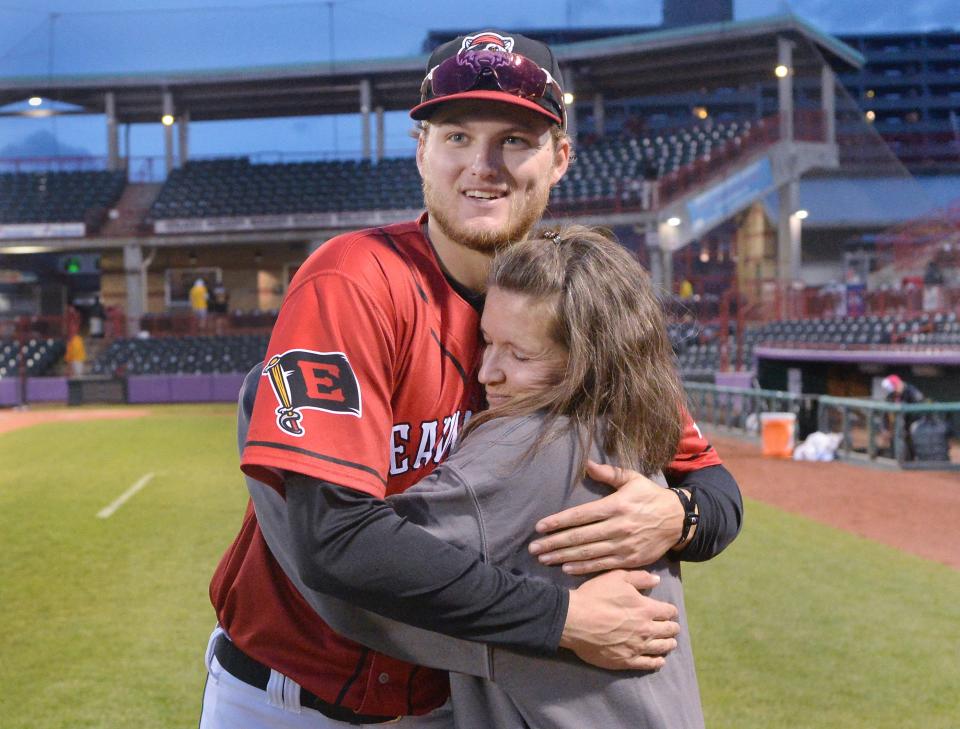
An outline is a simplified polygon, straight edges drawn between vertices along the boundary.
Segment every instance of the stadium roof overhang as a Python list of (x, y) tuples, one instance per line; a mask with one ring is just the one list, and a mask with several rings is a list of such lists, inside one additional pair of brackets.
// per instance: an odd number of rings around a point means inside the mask
[[(161, 73), (0, 78), (0, 108), (34, 95), (79, 107), (83, 111), (66, 113), (105, 113), (107, 92), (114, 94), (116, 120), (120, 123), (156, 123), (163, 113), (163, 95), (172, 94), (175, 115), (188, 111), (191, 121), (240, 119), (358, 113), (361, 109), (361, 85), (369, 83), (371, 108), (381, 107), (386, 111), (407, 110), (417, 103), (426, 55), (344, 62)], [(838, 71), (862, 66), (865, 58), (850, 47), (791, 14), (772, 18), (662, 30), (555, 46), (557, 55), (578, 96), (601, 93), (612, 98), (634, 97), (728, 87), (734, 88), (771, 79), (778, 56), (778, 38), (794, 41), (794, 68), (797, 75), (820, 68), (825, 62)]]

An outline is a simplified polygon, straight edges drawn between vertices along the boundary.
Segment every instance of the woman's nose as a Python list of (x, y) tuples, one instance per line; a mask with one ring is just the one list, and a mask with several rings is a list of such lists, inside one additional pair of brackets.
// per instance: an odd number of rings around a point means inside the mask
[(485, 349), (482, 356), (478, 379), (481, 384), (486, 385), (496, 383), (502, 380), (502, 372), (497, 363), (497, 358), (493, 352), (491, 347), (487, 346)]

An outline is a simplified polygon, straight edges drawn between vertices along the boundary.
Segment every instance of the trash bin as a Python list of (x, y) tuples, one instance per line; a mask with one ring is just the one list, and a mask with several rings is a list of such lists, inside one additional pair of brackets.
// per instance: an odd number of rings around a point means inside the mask
[(767, 456), (785, 458), (791, 458), (796, 441), (796, 414), (787, 412), (760, 413), (761, 429), (762, 455)]
[(926, 415), (921, 417), (909, 427), (914, 461), (949, 461), (949, 427), (944, 419), (933, 415)]

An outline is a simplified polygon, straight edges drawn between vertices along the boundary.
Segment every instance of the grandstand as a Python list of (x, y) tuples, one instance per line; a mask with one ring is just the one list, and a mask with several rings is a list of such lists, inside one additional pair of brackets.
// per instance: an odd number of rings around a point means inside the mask
[(0, 173), (0, 222), (7, 237), (34, 235), (38, 231), (45, 236), (83, 236), (96, 233), (111, 207), (118, 201), (126, 183), (126, 176), (121, 172), (97, 171), (53, 172), (26, 172)]
[[(211, 219), (219, 219), (218, 226), (242, 228), (251, 220), (276, 216), (305, 216), (346, 211), (414, 210), (422, 206), (421, 181), (412, 157), (380, 159), (376, 164), (368, 160), (355, 160), (254, 164), (247, 158), (189, 161), (182, 167), (172, 171), (143, 222), (159, 233), (189, 228), (191, 218), (198, 227)], [(736, 158), (761, 141), (772, 120), (695, 125), (652, 136), (619, 136), (582, 144), (570, 173), (552, 190), (552, 210), (562, 212), (579, 208), (650, 211), (680, 192), (701, 176)]]
[(6, 339), (0, 340), (0, 378), (14, 376), (22, 369), (31, 377), (42, 377), (51, 373), (58, 362), (63, 356), (65, 349), (63, 341), (51, 338), (43, 340), (32, 338), (23, 342), (16, 340)]
[(96, 375), (118, 375), (246, 373), (261, 360), (268, 343), (266, 334), (259, 335), (170, 337), (154, 339), (117, 339), (92, 363), (92, 373)]
[[(958, 346), (958, 215), (952, 201), (950, 143), (939, 126), (921, 138), (902, 136), (891, 116), (905, 79), (897, 64), (914, 58), (922, 73), (947, 74), (960, 55), (953, 33), (916, 34), (882, 42), (867, 36), (833, 37), (790, 15), (757, 20), (641, 28), (535, 32), (556, 45), (567, 86), (574, 95), (569, 130), (576, 142), (576, 159), (551, 194), (549, 217), (611, 227), (650, 269), (676, 321), (670, 328), (679, 365), (687, 378), (713, 382), (720, 372), (767, 386), (786, 386), (785, 372), (846, 363), (841, 392), (869, 396), (881, 374), (903, 367), (926, 389), (960, 400), (960, 378), (951, 354)], [(33, 164), (0, 175), (0, 380), (65, 376), (60, 354), (71, 327), (64, 303), (72, 303), (89, 335), (91, 314), (102, 300), (106, 338), (91, 338), (89, 373), (96, 377), (125, 378), (138, 399), (175, 391), (174, 378), (189, 377), (227, 393), (236, 375), (258, 360), (289, 280), (310, 251), (339, 231), (409, 219), (423, 206), (415, 159), (385, 155), (382, 115), (414, 105), (425, 58), (419, 57), (161, 74), (0, 79), (0, 106), (35, 93), (105, 117), (108, 157), (37, 171)], [(363, 122), (362, 153), (349, 158), (280, 160), (257, 152), (215, 159), (190, 155), (189, 128), (193, 122), (353, 113)], [(155, 123), (166, 113), (175, 121), (164, 129), (165, 151), (145, 180), (132, 157), (121, 154), (117, 129), (125, 124)], [(197, 276), (229, 296), (203, 327), (190, 315), (185, 289)], [(936, 105), (956, 92), (946, 76), (930, 87), (932, 124)], [(924, 270), (932, 265), (942, 271), (938, 284), (924, 283)], [(812, 378), (823, 392), (835, 394), (838, 380)], [(913, 178), (903, 163), (939, 174)], [(694, 292), (678, 297), (682, 279)]]
[(390, 209), (413, 209), (422, 206), (420, 180), (413, 158), (382, 159), (375, 166), (370, 160), (264, 164), (252, 164), (244, 158), (189, 162), (170, 174), (144, 222), (151, 224), (157, 221), (182, 219), (235, 218)]
[[(125, 310), (131, 336), (142, 316), (176, 304), (160, 266), (177, 258), (176, 268), (222, 269), (223, 246), (254, 246), (261, 261), (283, 247), (285, 268), (291, 269), (318, 243), (335, 231), (409, 218), (422, 202), (412, 159), (384, 158), (380, 124), (370, 125), (371, 116), (414, 103), (423, 57), (302, 68), (266, 68), (178, 75), (174, 80), (142, 74), (135, 82), (112, 76), (53, 78), (38, 88), (36, 79), (9, 79), (0, 88), (0, 103), (22, 98), (27, 88), (75, 107), (106, 114), (109, 141), (106, 167), (114, 171), (130, 165), (120, 158), (115, 136), (118, 125), (155, 120), (171, 110), (179, 128), (179, 167), (175, 162), (171, 129), (165, 131), (167, 180), (161, 187), (130, 181), (100, 235), (85, 236), (83, 244), (101, 251), (101, 295), (106, 305)], [(775, 191), (786, 203), (775, 225), (778, 239), (774, 277), (783, 280), (799, 275), (798, 241), (791, 239), (789, 216), (797, 198), (796, 184), (805, 171), (835, 166), (837, 155), (833, 134), (833, 68), (855, 67), (862, 60), (857, 53), (791, 16), (766, 20), (708, 25), (569, 44), (558, 49), (568, 84), (580, 98), (611, 99), (662, 93), (665, 88), (699, 94), (705, 87), (749, 84), (768, 78), (778, 62), (786, 61), (792, 70), (779, 85), (780, 110), (770, 116), (737, 120), (704, 120), (650, 133), (629, 133), (609, 138), (581, 135), (579, 158), (552, 198), (553, 214), (640, 232), (639, 252), (664, 288), (672, 288), (672, 255), (766, 194)], [(192, 121), (347, 111), (350, 107), (345, 88), (354, 88), (353, 107), (364, 119), (364, 160), (257, 164), (248, 159), (190, 160), (188, 127)], [(244, 310), (263, 307), (256, 271), (247, 270), (243, 287), (235, 285), (240, 273), (213, 272), (213, 276), (233, 276), (233, 303)], [(793, 109), (793, 79), (819, 78), (819, 110)], [(27, 243), (50, 232), (1, 229), (0, 236)], [(573, 104), (569, 130), (576, 135), (577, 105)], [(282, 293), (285, 272), (271, 273)], [(756, 48), (747, 58), (741, 53), (744, 43)], [(375, 146), (370, 136), (372, 127), (379, 129)], [(133, 273), (152, 260), (141, 276)], [(661, 71), (670, 67), (669, 83)]]

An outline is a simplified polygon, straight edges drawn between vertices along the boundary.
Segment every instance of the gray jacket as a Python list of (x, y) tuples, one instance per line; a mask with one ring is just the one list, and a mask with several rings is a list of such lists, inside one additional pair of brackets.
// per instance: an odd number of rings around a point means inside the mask
[[(685, 613), (679, 562), (665, 558), (646, 568), (662, 578), (649, 595), (678, 606), (682, 628), (678, 648), (667, 657), (666, 667), (657, 672), (612, 672), (590, 666), (563, 650), (552, 656), (529, 655), (452, 638), (385, 619), (310, 590), (294, 577), (290, 545), (284, 542), (285, 503), (273, 489), (247, 479), (261, 528), (273, 553), (306, 599), (335, 630), (376, 650), (416, 663), (450, 670), (453, 707), (457, 729), (569, 728), (694, 729), (704, 726)], [(576, 433), (569, 427), (530, 458), (520, 460), (543, 426), (541, 414), (526, 417), (494, 420), (480, 427), (430, 476), (388, 502), (402, 515), (446, 541), (480, 552), (486, 561), (573, 588), (585, 580), (541, 564), (526, 551), (538, 519), (609, 493), (608, 487), (574, 478), (581, 451)], [(595, 447), (590, 457), (603, 463), (606, 459)]]

